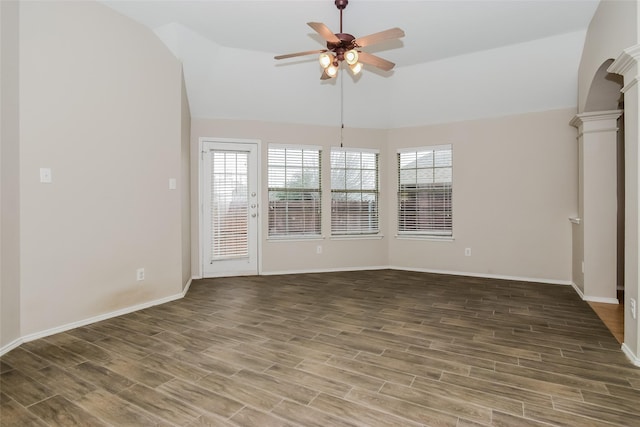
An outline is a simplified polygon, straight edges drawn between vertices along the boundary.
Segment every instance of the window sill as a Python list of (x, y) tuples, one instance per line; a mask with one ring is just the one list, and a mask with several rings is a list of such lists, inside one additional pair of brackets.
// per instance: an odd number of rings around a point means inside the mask
[(324, 240), (326, 237), (318, 235), (314, 235), (312, 236), (272, 236), (267, 238), (267, 242), (292, 242), (307, 241), (311, 241)]
[(395, 238), (401, 240), (410, 240), (437, 241), (452, 242), (456, 239), (452, 236), (446, 236), (424, 235), (396, 235)]
[(331, 236), (330, 239), (333, 240), (337, 241), (342, 240), (380, 240), (384, 238), (384, 235), (378, 234), (373, 235), (361, 234), (355, 234), (353, 235), (339, 235)]

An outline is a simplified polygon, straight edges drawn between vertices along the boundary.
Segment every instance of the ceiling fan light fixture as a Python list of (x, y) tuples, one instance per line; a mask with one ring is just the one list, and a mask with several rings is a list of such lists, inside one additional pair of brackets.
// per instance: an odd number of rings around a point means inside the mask
[(337, 65), (332, 64), (326, 68), (325, 71), (327, 75), (331, 78), (332, 78), (336, 76), (338, 72), (338, 68)]
[(338, 34), (334, 32), (322, 22), (307, 22), (308, 26), (312, 28), (326, 43), (326, 49), (306, 51), (275, 56), (274, 59), (278, 60), (314, 54), (320, 54), (318, 60), (323, 70), (320, 80), (325, 80), (337, 76), (339, 67), (344, 60), (355, 76), (362, 71), (362, 63), (387, 71), (394, 69), (394, 63), (362, 50), (362, 48), (386, 41), (398, 39), (405, 36), (404, 31), (396, 27), (357, 38), (350, 34), (343, 31), (343, 25), (342, 15), (343, 11), (347, 6), (350, 0), (333, 0), (340, 13), (340, 28)]
[(332, 55), (329, 54), (325, 52), (326, 53), (322, 53), (319, 57), (319, 62), (323, 69), (327, 69), (332, 63), (333, 59)]
[(358, 75), (362, 69), (363, 67), (361, 63), (357, 62), (356, 63), (349, 66), (349, 67), (351, 70), (353, 75)]
[(358, 53), (355, 49), (351, 49), (344, 54), (345, 62), (346, 60), (347, 64), (352, 65), (356, 64), (358, 61)]

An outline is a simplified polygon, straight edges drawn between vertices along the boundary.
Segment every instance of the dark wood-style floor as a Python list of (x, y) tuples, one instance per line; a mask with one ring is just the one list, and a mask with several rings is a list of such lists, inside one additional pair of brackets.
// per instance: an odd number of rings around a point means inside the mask
[(593, 311), (569, 286), (540, 284), (386, 270), (373, 271), (209, 279), (194, 282), (186, 298), (21, 345), (1, 358), (1, 426), (61, 426), (234, 425), (249, 426), (501, 426), (631, 426), (640, 424), (640, 371), (625, 358), (619, 344)]

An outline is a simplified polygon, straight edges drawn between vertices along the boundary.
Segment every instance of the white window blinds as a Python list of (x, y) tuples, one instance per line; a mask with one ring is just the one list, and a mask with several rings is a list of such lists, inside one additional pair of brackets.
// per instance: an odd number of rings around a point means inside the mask
[(292, 146), (274, 145), (269, 146), (268, 154), (269, 232), (269, 236), (300, 237), (317, 236), (321, 235), (321, 149), (317, 147), (290, 145)]
[(378, 196), (379, 188), (378, 173), (379, 155), (377, 151), (352, 149), (332, 148), (331, 157), (331, 235), (347, 235), (374, 234), (379, 232), (378, 217)]
[(409, 234), (443, 236), (452, 236), (452, 150), (451, 145), (444, 145), (423, 148), (402, 150), (398, 152), (398, 234)]
[(212, 156), (210, 209), (212, 213), (211, 220), (211, 261), (243, 257), (248, 255), (247, 229), (248, 225), (248, 192), (247, 188), (248, 170), (248, 152), (212, 151), (208, 154)]

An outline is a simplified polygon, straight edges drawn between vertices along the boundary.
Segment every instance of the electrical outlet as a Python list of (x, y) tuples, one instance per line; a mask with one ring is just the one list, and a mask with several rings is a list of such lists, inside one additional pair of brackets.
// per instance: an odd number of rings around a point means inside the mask
[(465, 256), (471, 256), (471, 248), (465, 248)]
[(50, 168), (40, 168), (40, 182), (43, 183), (52, 183), (52, 173)]
[(136, 279), (137, 281), (141, 281), (145, 279), (145, 269), (143, 268), (138, 268), (136, 272)]
[(316, 253), (319, 254), (323, 253), (322, 252), (322, 245), (317, 245), (316, 249)]
[(631, 314), (633, 319), (636, 319), (637, 315), (637, 307), (636, 300), (632, 298), (630, 298), (630, 308)]

